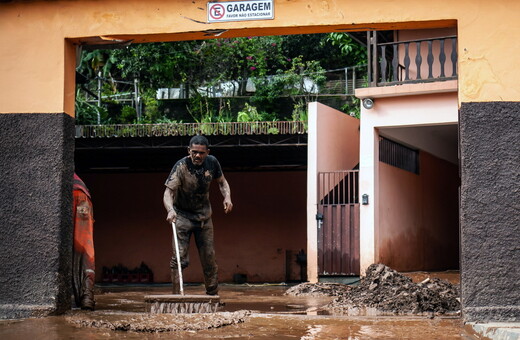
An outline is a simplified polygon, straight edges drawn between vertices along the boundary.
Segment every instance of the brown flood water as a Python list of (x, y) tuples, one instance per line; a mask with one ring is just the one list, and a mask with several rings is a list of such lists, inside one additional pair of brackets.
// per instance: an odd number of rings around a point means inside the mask
[[(40, 339), (44, 340), (65, 339), (225, 339), (300, 339), (304, 340), (325, 339), (480, 339), (466, 327), (458, 317), (436, 317), (432, 319), (427, 317), (379, 316), (362, 317), (321, 315), (320, 307), (329, 302), (331, 298), (293, 297), (283, 295), (288, 286), (264, 285), (259, 286), (237, 285), (222, 285), (220, 295), (225, 304), (221, 311), (251, 310), (252, 314), (244, 323), (197, 331), (183, 331), (156, 333), (148, 333), (110, 330), (106, 328), (81, 327), (66, 321), (71, 316), (102, 320), (108, 317), (113, 318), (127, 319), (144, 314), (144, 295), (155, 294), (168, 294), (169, 286), (155, 286), (142, 287), (100, 287), (96, 296), (96, 312), (73, 311), (68, 315), (33, 319), (0, 321), (0, 340), (19, 339)], [(200, 286), (188, 286), (185, 294), (202, 294), (204, 289)]]

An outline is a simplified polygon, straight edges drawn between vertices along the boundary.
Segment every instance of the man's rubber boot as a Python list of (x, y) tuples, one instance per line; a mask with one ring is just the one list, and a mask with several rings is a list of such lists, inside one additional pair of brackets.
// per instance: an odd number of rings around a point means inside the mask
[(218, 281), (216, 276), (215, 274), (212, 278), (205, 280), (205, 284), (206, 292), (207, 295), (218, 295), (219, 285), (218, 286)]
[(83, 310), (87, 310), (94, 311), (95, 307), (95, 302), (93, 296), (89, 295), (85, 295), (81, 303), (81, 309)]
[(217, 286), (211, 287), (207, 289), (206, 294), (209, 295), (213, 295), (211, 296), (218, 295), (218, 284)]
[(176, 295), (180, 294), (180, 289), (179, 274), (177, 269), (171, 269), (172, 288), (172, 292), (175, 296)]
[(92, 273), (87, 273), (87, 274), (84, 281), (84, 287), (82, 296), (81, 301), (81, 309), (93, 311), (95, 309), (94, 286), (94, 275), (92, 270)]

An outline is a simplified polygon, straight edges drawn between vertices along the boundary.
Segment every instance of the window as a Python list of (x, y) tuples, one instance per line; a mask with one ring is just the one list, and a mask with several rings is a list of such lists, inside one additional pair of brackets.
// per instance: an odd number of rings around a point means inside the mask
[(379, 142), (379, 161), (380, 161), (398, 168), (411, 172), (415, 174), (419, 174), (419, 151), (415, 150), (393, 141), (383, 137), (380, 137)]

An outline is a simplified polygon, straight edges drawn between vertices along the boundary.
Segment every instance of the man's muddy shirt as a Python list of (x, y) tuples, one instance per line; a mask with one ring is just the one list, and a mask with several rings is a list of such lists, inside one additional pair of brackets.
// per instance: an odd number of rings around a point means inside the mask
[(209, 196), (210, 185), (213, 179), (219, 179), (222, 175), (221, 167), (217, 159), (213, 155), (208, 155), (201, 166), (196, 166), (192, 163), (191, 158), (187, 156), (178, 161), (173, 167), (165, 183), (166, 186), (176, 192), (174, 204), (176, 212), (186, 218), (196, 221), (204, 221), (210, 218), (212, 213)]

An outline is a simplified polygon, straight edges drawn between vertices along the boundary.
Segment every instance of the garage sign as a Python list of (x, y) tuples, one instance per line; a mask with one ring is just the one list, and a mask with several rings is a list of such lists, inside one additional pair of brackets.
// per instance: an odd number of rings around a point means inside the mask
[(207, 3), (208, 22), (237, 21), (274, 19), (274, 9), (273, 0), (262, 0), (260, 1), (253, 0), (249, 1), (214, 2)]

